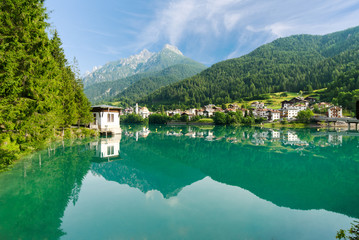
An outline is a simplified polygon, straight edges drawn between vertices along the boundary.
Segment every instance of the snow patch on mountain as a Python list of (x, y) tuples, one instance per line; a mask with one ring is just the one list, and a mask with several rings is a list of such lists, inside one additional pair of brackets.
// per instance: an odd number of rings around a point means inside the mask
[(164, 47), (164, 49), (168, 49), (178, 54), (178, 55), (182, 55), (183, 57), (183, 53), (175, 46), (168, 44), (167, 43)]

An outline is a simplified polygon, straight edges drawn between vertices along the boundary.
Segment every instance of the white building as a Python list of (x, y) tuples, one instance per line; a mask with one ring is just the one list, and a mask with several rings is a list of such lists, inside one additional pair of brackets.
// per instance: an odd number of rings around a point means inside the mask
[(113, 136), (115, 137), (107, 138), (100, 138), (100, 140), (92, 143), (90, 144), (90, 148), (95, 150), (96, 152), (94, 158), (95, 161), (108, 161), (119, 160), (120, 152), (120, 148), (121, 134), (117, 135)]
[(197, 109), (193, 108), (188, 110), (188, 114), (193, 115), (193, 116), (197, 115)]
[(286, 109), (282, 109), (282, 116), (283, 118), (287, 118), (288, 120), (295, 119), (297, 117), (298, 113), (300, 110), (296, 108), (284, 108)]
[(342, 118), (343, 116), (342, 112), (342, 108), (337, 106), (334, 106), (328, 109), (328, 117), (331, 118)]
[(302, 111), (307, 109), (307, 105), (305, 104), (299, 104), (295, 105), (291, 108), (296, 109), (298, 109), (296, 110)]
[(99, 130), (102, 133), (116, 134), (120, 134), (121, 132), (120, 124), (120, 120), (119, 116), (122, 108), (108, 105), (99, 105), (95, 106), (91, 106), (92, 110), (91, 111), (93, 115), (93, 122), (90, 123), (90, 128)]
[(268, 119), (269, 113), (268, 109), (255, 109), (253, 113), (258, 117), (260, 117)]
[(268, 120), (269, 119), (271, 121), (279, 120), (280, 118), (280, 111), (276, 110), (269, 110)]
[(258, 108), (263, 109), (265, 106), (263, 102), (260, 102), (256, 101), (252, 103), (251, 102), (251, 107), (258, 109)]
[(142, 118), (148, 118), (150, 114), (150, 112), (147, 107), (143, 107), (139, 109), (139, 113), (137, 114), (141, 115)]

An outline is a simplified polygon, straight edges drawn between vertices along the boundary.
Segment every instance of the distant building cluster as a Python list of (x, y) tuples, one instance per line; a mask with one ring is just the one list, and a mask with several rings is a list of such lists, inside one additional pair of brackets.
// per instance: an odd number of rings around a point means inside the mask
[[(342, 108), (337, 106), (334, 106), (328, 103), (324, 102), (317, 103), (317, 99), (310, 97), (303, 98), (301, 97), (296, 97), (289, 100), (281, 101), (281, 109), (273, 109), (267, 108), (263, 102), (256, 101), (251, 103), (250, 108), (246, 109), (234, 103), (233, 104), (229, 104), (227, 108), (223, 109), (213, 104), (206, 105), (200, 109), (192, 108), (184, 111), (180, 109), (169, 110), (165, 112), (167, 116), (171, 116), (180, 115), (180, 116), (187, 115), (190, 121), (193, 116), (201, 116), (210, 118), (210, 117), (214, 116), (215, 112), (221, 112), (225, 113), (232, 112), (241, 112), (243, 117), (252, 114), (256, 118), (264, 118), (268, 121), (275, 121), (285, 119), (290, 120), (288, 121), (295, 120), (297, 117), (299, 112), (305, 110), (309, 109), (313, 110), (313, 105), (316, 103), (319, 109), (328, 109), (327, 113), (327, 117), (332, 118), (339, 118), (343, 117)], [(153, 113), (146, 107), (139, 107), (137, 103), (134, 108), (130, 107), (123, 110), (122, 114), (126, 115), (135, 113), (140, 115), (141, 117), (146, 118)]]
[[(260, 117), (265, 118), (270, 121), (278, 120), (286, 118), (288, 120), (293, 120), (297, 118), (299, 112), (310, 109), (313, 110), (313, 106), (317, 101), (315, 98), (309, 97), (304, 98), (300, 97), (296, 97), (289, 100), (281, 101), (281, 109), (277, 110), (266, 108), (263, 102), (253, 102), (250, 106), (254, 108), (253, 113), (255, 117)], [(342, 108), (337, 106), (332, 106), (330, 103), (321, 102), (317, 104), (319, 109), (328, 109), (327, 117), (332, 118), (339, 118), (343, 117)]]

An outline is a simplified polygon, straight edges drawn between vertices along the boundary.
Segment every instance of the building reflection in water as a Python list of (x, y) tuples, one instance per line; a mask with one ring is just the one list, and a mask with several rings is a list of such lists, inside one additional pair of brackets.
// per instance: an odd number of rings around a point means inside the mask
[(98, 141), (90, 143), (90, 148), (95, 151), (93, 158), (94, 161), (101, 161), (99, 162), (105, 161), (109, 161), (120, 160), (120, 148), (121, 134), (108, 138), (100, 138)]
[(225, 140), (231, 143), (251, 144), (260, 146), (261, 145), (265, 145), (269, 143), (278, 142), (285, 146), (293, 146), (306, 147), (316, 145), (321, 147), (328, 146), (341, 146), (343, 143), (343, 137), (355, 137), (359, 136), (359, 132), (347, 131), (327, 131), (323, 130), (319, 131), (309, 130), (303, 132), (303, 130), (287, 129), (271, 129), (249, 128), (238, 128), (230, 131), (226, 131), (224, 134), (215, 127), (212, 129), (203, 129), (191, 126), (184, 127), (164, 128), (162, 129), (156, 128), (156, 130), (145, 127), (137, 131), (129, 130), (124, 130), (124, 135), (127, 136), (134, 137), (137, 142), (139, 138), (145, 138), (150, 134), (164, 134), (168, 136), (194, 138), (202, 138), (206, 141), (218, 141)]

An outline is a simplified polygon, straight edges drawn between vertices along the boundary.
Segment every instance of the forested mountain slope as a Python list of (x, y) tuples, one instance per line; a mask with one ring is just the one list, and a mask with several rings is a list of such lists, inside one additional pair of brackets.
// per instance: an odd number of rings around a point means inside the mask
[(220, 104), (238, 100), (245, 97), (257, 96), (264, 93), (286, 91), (295, 91), (325, 87), (341, 73), (359, 64), (359, 27), (322, 36), (299, 35), (278, 39), (271, 43), (262, 46), (247, 55), (215, 64), (198, 75), (160, 89), (140, 101), (149, 105), (170, 104), (179, 103), (193, 106), (211, 103)]
[[(116, 61), (110, 62), (106, 64), (102, 67), (84, 77), (83, 81), (85, 88), (97, 83), (101, 83), (115, 81), (116, 81), (122, 78), (125, 84), (127, 78), (137, 74), (143, 73), (147, 73), (159, 71), (174, 65), (181, 64), (195, 65), (199, 63), (185, 56), (174, 46), (166, 44), (163, 49), (158, 52), (153, 53), (145, 49), (138, 54)], [(125, 85), (127, 87), (132, 83)]]
[(137, 101), (156, 90), (164, 86), (166, 86), (172, 83), (177, 82), (186, 78), (191, 77), (205, 69), (205, 66), (200, 64), (196, 65), (178, 64), (165, 69), (161, 71), (156, 74), (152, 74), (152, 76), (146, 77), (134, 83), (116, 96), (111, 100), (117, 102), (121, 102), (125, 104), (132, 105)]
[(123, 101), (131, 104), (139, 98), (145, 96), (163, 86), (165, 86), (171, 83), (177, 82), (186, 78), (191, 77), (205, 69), (206, 66), (192, 60), (186, 60), (185, 63), (176, 64), (158, 71), (151, 71), (144, 73), (140, 73), (114, 81), (97, 83), (87, 87), (84, 91), (86, 95), (93, 104), (103, 101), (107, 101), (115, 99)]

